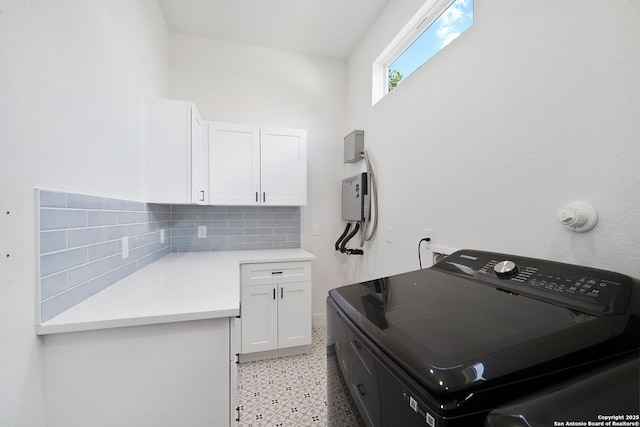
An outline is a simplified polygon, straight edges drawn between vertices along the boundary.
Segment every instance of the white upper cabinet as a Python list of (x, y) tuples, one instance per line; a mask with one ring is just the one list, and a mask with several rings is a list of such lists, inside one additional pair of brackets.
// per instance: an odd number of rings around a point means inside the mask
[(208, 204), (206, 155), (203, 157), (202, 122), (196, 106), (192, 102), (166, 99), (148, 99), (146, 105), (146, 139), (145, 143), (146, 173), (146, 200), (150, 202), (163, 203), (190, 204)]
[(191, 202), (197, 204), (208, 204), (208, 198), (207, 190), (208, 182), (208, 166), (206, 156), (202, 156), (205, 145), (203, 138), (203, 124), (198, 111), (195, 105), (191, 103), (191, 175)]
[(260, 130), (258, 126), (230, 124), (211, 122), (209, 126), (209, 175), (210, 203), (224, 205), (248, 205), (258, 203), (258, 196), (260, 192)]
[(306, 130), (261, 127), (261, 187), (263, 204), (272, 205), (306, 205)]
[(231, 124), (210, 122), (208, 146), (209, 154), (209, 174), (210, 204), (243, 205), (306, 205), (306, 130), (263, 127), (248, 125)]

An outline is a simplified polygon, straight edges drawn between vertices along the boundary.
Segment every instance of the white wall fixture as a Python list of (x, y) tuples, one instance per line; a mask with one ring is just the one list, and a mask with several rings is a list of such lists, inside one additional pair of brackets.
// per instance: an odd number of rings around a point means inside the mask
[(124, 238), (123, 236), (121, 240), (122, 244), (122, 257), (123, 259), (127, 259), (129, 256), (129, 245), (128, 238), (126, 235)]
[(572, 231), (581, 233), (589, 231), (594, 228), (598, 220), (597, 212), (593, 206), (584, 202), (576, 202), (568, 205), (559, 210), (557, 214), (558, 220), (566, 227)]

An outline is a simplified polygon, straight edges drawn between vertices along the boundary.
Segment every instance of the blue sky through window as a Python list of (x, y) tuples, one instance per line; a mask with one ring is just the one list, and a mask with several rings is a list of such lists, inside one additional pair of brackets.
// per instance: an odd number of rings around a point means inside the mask
[(389, 74), (394, 70), (399, 71), (402, 75), (402, 81), (449, 43), (472, 25), (473, 21), (473, 0), (457, 0), (448, 8), (396, 59), (388, 66)]

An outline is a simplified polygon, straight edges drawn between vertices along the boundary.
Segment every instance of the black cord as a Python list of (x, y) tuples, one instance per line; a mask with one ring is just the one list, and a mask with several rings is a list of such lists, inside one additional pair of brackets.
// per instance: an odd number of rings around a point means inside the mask
[(420, 250), (422, 242), (430, 242), (431, 240), (431, 239), (427, 237), (428, 238), (423, 238), (419, 241), (418, 246), (418, 254), (420, 269), (422, 269), (421, 254)]
[(344, 254), (347, 250), (346, 245), (357, 233), (360, 228), (360, 223), (356, 221), (353, 231), (346, 236), (347, 237), (342, 240), (340, 247), (340, 252)]
[(351, 222), (347, 222), (346, 227), (344, 231), (335, 243), (335, 250), (338, 251), (340, 250), (340, 245), (342, 241), (348, 233), (350, 229), (351, 225)]

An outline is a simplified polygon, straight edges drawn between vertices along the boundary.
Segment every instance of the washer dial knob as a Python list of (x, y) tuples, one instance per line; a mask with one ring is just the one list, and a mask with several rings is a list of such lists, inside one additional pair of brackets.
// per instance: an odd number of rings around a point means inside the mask
[(494, 268), (494, 271), (498, 277), (505, 278), (512, 277), (518, 274), (518, 270), (517, 265), (512, 261), (507, 260), (497, 263)]

